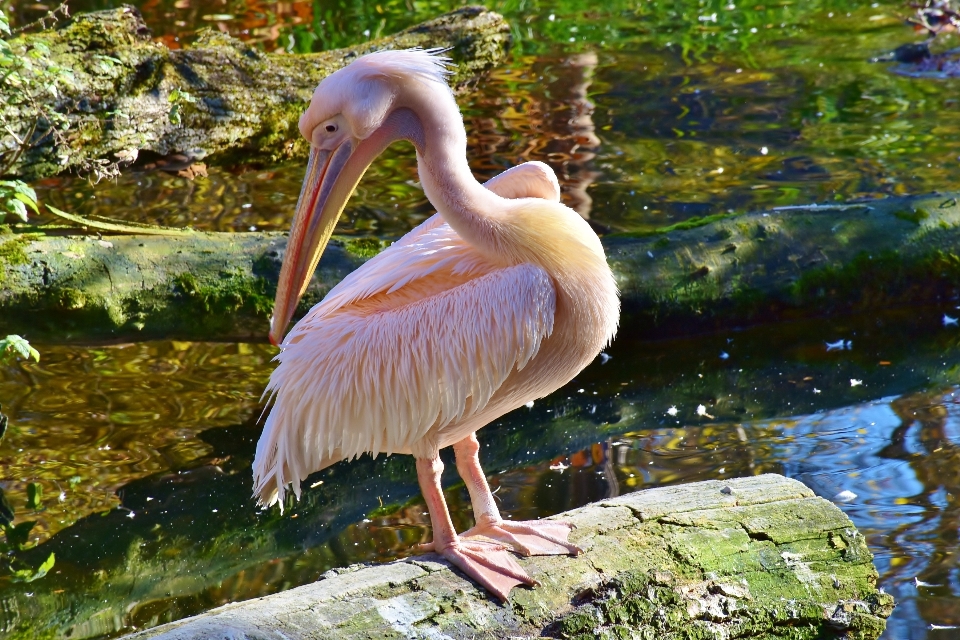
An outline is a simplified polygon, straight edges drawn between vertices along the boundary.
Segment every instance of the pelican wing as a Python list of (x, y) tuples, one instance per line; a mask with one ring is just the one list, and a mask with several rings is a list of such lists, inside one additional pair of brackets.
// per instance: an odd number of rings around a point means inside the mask
[(266, 505), (282, 499), (288, 483), (299, 497), (299, 481), (333, 462), (365, 453), (410, 452), (421, 448), (445, 426), (462, 421), (482, 410), (509, 375), (527, 364), (553, 329), (555, 294), (553, 282), (543, 269), (529, 264), (498, 268), (483, 260), (445, 224), (432, 224), (429, 220), (409, 239), (397, 243), (345, 279), (288, 334), (267, 390), (275, 401), (258, 444), (254, 468), (255, 492)]
[(472, 278), (489, 271), (493, 266), (464, 242), (437, 213), (385, 250), (371, 259), (360, 268), (349, 274), (329, 292), (323, 300), (312, 308), (285, 339), (285, 344), (290, 342), (301, 325), (330, 315), (352, 304), (384, 294), (389, 295), (408, 287), (393, 303), (401, 299), (402, 295), (415, 296), (424, 292), (407, 286), (416, 281), (422, 286), (449, 288), (448, 282)]
[(560, 202), (560, 186), (555, 173), (548, 165), (539, 161), (529, 161), (506, 170), (484, 183), (485, 188), (505, 198), (536, 198)]
[[(458, 276), (475, 276), (490, 269), (490, 265), (457, 236), (439, 214), (435, 214), (412, 230), (387, 250), (379, 254), (366, 263), (363, 268), (353, 272), (331, 290), (325, 298), (309, 312), (308, 317), (327, 315), (351, 303), (382, 293), (392, 293), (415, 279), (424, 279), (435, 273), (441, 274), (449, 270)], [(485, 187), (504, 198), (537, 198), (555, 201), (560, 200), (560, 188), (555, 174), (549, 166), (539, 161), (531, 161), (507, 169), (485, 183)]]

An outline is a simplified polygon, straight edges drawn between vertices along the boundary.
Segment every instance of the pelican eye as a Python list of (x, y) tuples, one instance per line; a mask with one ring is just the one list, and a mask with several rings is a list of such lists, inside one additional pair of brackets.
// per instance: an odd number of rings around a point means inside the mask
[(332, 124), (327, 124), (325, 127), (326, 132), (331, 133), (333, 133), (337, 131), (337, 127), (336, 125), (331, 123)]

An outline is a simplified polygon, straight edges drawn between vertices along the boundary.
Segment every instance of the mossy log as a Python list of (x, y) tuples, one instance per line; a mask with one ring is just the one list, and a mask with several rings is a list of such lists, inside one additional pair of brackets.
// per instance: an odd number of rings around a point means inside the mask
[[(298, 120), (319, 81), (357, 56), (378, 49), (445, 47), (457, 66), (450, 82), (462, 88), (502, 60), (509, 42), (509, 27), (501, 16), (480, 7), (466, 7), (396, 34), (348, 48), (307, 55), (266, 54), (218, 31), (206, 30), (191, 47), (174, 51), (151, 39), (149, 29), (136, 9), (126, 6), (117, 9), (80, 15), (57, 29), (26, 35), (10, 43), (15, 53), (41, 56), (33, 65), (38, 71), (54, 65), (69, 70), (72, 80), (55, 74), (57, 86), (34, 97), (45, 102), (40, 110), (21, 88), (0, 83), (0, 120), (13, 128), (0, 141), (0, 154), (14, 155), (20, 138), (30, 145), (6, 171), (29, 180), (90, 167), (92, 162), (129, 162), (146, 152), (161, 156), (178, 154), (212, 163), (273, 162), (307, 152), (297, 128)], [(65, 115), (70, 123), (59, 136), (50, 135), (51, 123), (40, 114), (45, 109)], [(22, 72), (29, 82), (32, 72)]]
[(494, 638), (517, 637), (590, 638), (878, 638), (893, 607), (893, 597), (878, 590), (871, 552), (849, 519), (834, 504), (816, 496), (801, 483), (773, 474), (725, 481), (711, 481), (643, 491), (585, 506), (558, 516), (578, 525), (570, 537), (585, 551), (578, 557), (537, 557), (520, 559), (522, 566), (542, 584), (534, 588), (516, 588), (503, 606), (432, 554), (375, 566), (356, 566), (328, 573), (318, 582), (259, 599), (227, 605), (207, 613), (136, 634), (128, 638), (197, 639), (215, 637), (248, 638)]
[[(813, 206), (687, 222), (646, 236), (610, 235), (603, 241), (621, 289), (626, 318), (624, 325), (650, 336), (664, 336), (795, 317), (845, 313), (909, 304), (956, 300), (960, 286), (960, 206), (954, 195), (935, 195), (893, 198), (856, 204)], [(35, 340), (78, 341), (158, 338), (265, 340), (276, 283), (287, 237), (279, 233), (190, 233), (180, 236), (53, 237), (34, 234), (0, 235), (0, 333), (22, 333)], [(325, 254), (299, 311), (303, 313), (343, 277), (387, 244), (372, 237), (335, 241)]]

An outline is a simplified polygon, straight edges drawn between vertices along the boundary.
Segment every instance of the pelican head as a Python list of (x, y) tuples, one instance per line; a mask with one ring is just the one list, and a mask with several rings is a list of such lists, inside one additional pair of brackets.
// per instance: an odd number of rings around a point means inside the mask
[(308, 108), (299, 121), (300, 132), (311, 145), (310, 155), (288, 242), (287, 255), (282, 265), (270, 330), (271, 343), (278, 345), (319, 261), (321, 255), (349, 198), (374, 158), (393, 142), (404, 139), (419, 143), (423, 130), (415, 113), (404, 105), (403, 96), (410, 92), (411, 85), (430, 85), (434, 93), (440, 84), (452, 102), (452, 95), (445, 81), (447, 59), (425, 50), (381, 51), (367, 55), (326, 77), (316, 89)]

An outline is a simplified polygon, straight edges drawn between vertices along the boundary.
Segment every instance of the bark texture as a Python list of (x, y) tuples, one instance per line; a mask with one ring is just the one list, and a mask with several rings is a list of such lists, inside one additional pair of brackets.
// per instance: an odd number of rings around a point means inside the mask
[[(190, 49), (171, 50), (153, 40), (137, 9), (128, 7), (80, 15), (58, 29), (27, 35), (10, 43), (19, 55), (39, 55), (33, 67), (44, 70), (53, 65), (71, 70), (72, 82), (60, 75), (56, 88), (38, 95), (45, 108), (68, 116), (69, 128), (62, 127), (62, 136), (51, 135), (51, 125), (20, 88), (0, 83), (0, 120), (14, 127), (0, 142), (0, 153), (14, 154), (18, 139), (29, 138), (30, 146), (7, 171), (28, 180), (89, 167), (91, 162), (130, 162), (145, 152), (162, 156), (180, 154), (209, 163), (273, 162), (306, 153), (307, 146), (297, 131), (297, 122), (319, 81), (357, 56), (380, 49), (444, 47), (457, 66), (450, 82), (462, 89), (504, 58), (509, 41), (509, 27), (502, 17), (481, 7), (466, 7), (393, 35), (348, 48), (307, 55), (265, 54), (223, 33), (207, 30)], [(195, 101), (177, 98), (173, 91), (186, 91)], [(175, 107), (179, 114), (179, 125), (170, 114)]]
[[(953, 195), (936, 194), (842, 205), (814, 206), (688, 222), (646, 236), (607, 236), (603, 241), (622, 292), (627, 330), (650, 336), (665, 336), (796, 317), (855, 312), (901, 305), (955, 300), (960, 292), (960, 205)], [(35, 340), (78, 341), (158, 338), (264, 340), (287, 236), (277, 233), (196, 233), (179, 236), (85, 236), (0, 235), (0, 333), (22, 333)], [(344, 276), (387, 245), (375, 238), (340, 239), (327, 249), (299, 310), (302, 314)]]
[(379, 566), (356, 566), (328, 573), (318, 582), (260, 599), (227, 605), (201, 615), (130, 636), (139, 639), (188, 640), (213, 637), (298, 639), (319, 638), (504, 638), (508, 637), (599, 638), (878, 638), (893, 607), (893, 597), (876, 589), (876, 572), (864, 539), (838, 507), (816, 496), (801, 483), (772, 474), (724, 481), (711, 481), (643, 491), (589, 505), (560, 515), (578, 526), (570, 537), (585, 550), (579, 557), (534, 557), (520, 560), (525, 569), (542, 584), (532, 589), (515, 589), (508, 604), (503, 606), (466, 580), (436, 556), (420, 556)]

